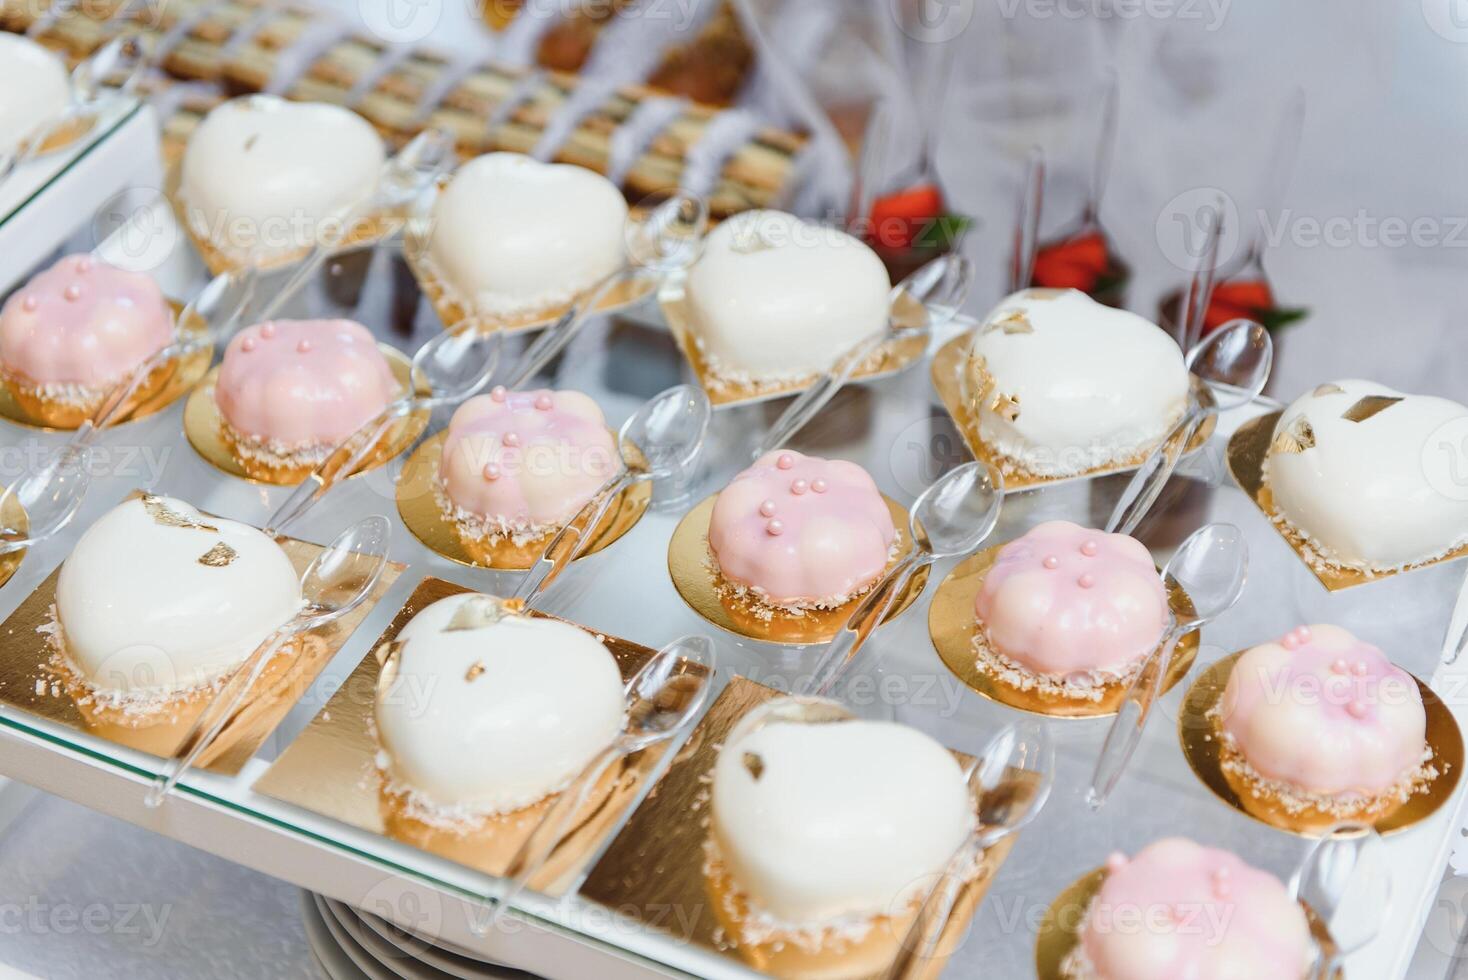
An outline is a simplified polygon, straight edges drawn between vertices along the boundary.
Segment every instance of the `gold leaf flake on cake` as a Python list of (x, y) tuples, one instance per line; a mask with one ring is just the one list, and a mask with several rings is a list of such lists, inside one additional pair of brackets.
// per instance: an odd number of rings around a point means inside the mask
[(1008, 422), (1013, 423), (1019, 418), (1020, 408), (1018, 396), (999, 394), (990, 405), (990, 410)]
[(993, 393), (995, 385), (994, 379), (988, 370), (986, 358), (981, 354), (971, 352), (968, 365), (968, 369), (973, 401), (976, 407), (987, 401)]
[(745, 767), (749, 772), (752, 778), (757, 781), (761, 778), (765, 767), (762, 757), (758, 754), (753, 752), (744, 752), (742, 761)]
[(1276, 433), (1270, 445), (1270, 453), (1284, 455), (1301, 453), (1316, 446), (1316, 441), (1312, 426), (1304, 416), (1297, 416), (1288, 426)]
[(766, 239), (759, 228), (754, 226), (739, 229), (732, 239), (730, 247), (733, 252), (744, 255), (753, 254), (775, 248), (774, 244)]
[(1345, 393), (1345, 389), (1338, 385), (1333, 383), (1324, 383), (1316, 387), (1312, 393), (1312, 397), (1321, 397), (1333, 394), (1341, 394)]
[(1029, 334), (1034, 332), (1034, 326), (1023, 311), (1014, 311), (987, 323), (983, 330), (984, 334), (989, 334), (997, 331), (1001, 331), (1006, 334)]
[(223, 541), (217, 543), (197, 559), (199, 564), (209, 567), (225, 567), (231, 564), (238, 556), (238, 552)]
[(141, 499), (146, 511), (153, 521), (161, 526), (185, 529), (195, 529), (216, 533), (220, 530), (212, 525), (195, 520), (169, 508), (162, 498), (152, 495), (144, 495)]
[(1402, 397), (1371, 395), (1363, 397), (1350, 406), (1341, 416), (1345, 420), (1359, 423), (1367, 420), (1396, 403), (1401, 401)]
[(486, 668), (483, 663), (476, 662), (470, 665), (464, 677), (466, 682), (472, 682), (484, 673)]
[(503, 619), (521, 614), (524, 604), (523, 600), (504, 600), (494, 596), (476, 595), (465, 600), (459, 607), (443, 630), (444, 633), (480, 629), (497, 624)]

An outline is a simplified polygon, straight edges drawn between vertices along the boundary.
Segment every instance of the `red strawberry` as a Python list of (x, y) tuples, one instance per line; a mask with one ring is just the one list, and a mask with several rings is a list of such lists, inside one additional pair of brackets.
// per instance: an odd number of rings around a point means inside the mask
[(1234, 319), (1250, 319), (1258, 321), (1267, 312), (1274, 308), (1274, 298), (1267, 282), (1259, 279), (1245, 279), (1218, 284), (1214, 287), (1205, 316), (1203, 331), (1205, 335)]
[(1077, 237), (1042, 246), (1037, 252), (1031, 278), (1031, 285), (1052, 288), (1074, 288), (1090, 293), (1111, 262), (1106, 241), (1099, 232), (1088, 232)]
[(868, 239), (887, 249), (900, 250), (911, 247), (915, 238), (929, 223), (943, 214), (944, 204), (941, 193), (935, 185), (920, 185), (877, 198), (872, 203)]

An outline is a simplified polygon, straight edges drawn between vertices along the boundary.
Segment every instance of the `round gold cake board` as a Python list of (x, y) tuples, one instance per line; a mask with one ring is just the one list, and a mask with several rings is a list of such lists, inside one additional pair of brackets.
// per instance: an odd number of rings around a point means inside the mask
[[(167, 408), (195, 386), (208, 370), (213, 357), (212, 346), (162, 365), (134, 397), (136, 401), (113, 427), (153, 415)], [(22, 426), (43, 431), (70, 431), (78, 427), (82, 419), (65, 426), (53, 425), (39, 419), (22, 405), (8, 385), (0, 384), (0, 417)], [(197, 315), (191, 315), (187, 323), (180, 321), (185, 305), (175, 300), (167, 300), (174, 313), (176, 333), (195, 334), (203, 332), (207, 326)]]
[[(1212, 713), (1220, 702), (1229, 677), (1242, 651), (1221, 659), (1204, 670), (1186, 693), (1179, 718), (1179, 736), (1184, 756), (1200, 781), (1231, 809), (1279, 830), (1305, 837), (1322, 837), (1344, 817), (1312, 808), (1292, 813), (1276, 800), (1258, 797), (1244, 780), (1224, 768), (1226, 754), (1231, 754), (1218, 731), (1218, 724)], [(1433, 815), (1453, 797), (1464, 763), (1464, 740), (1451, 711), (1431, 689), (1414, 677), (1421, 693), (1426, 715), (1426, 738), (1438, 773), (1423, 789), (1369, 822), (1382, 837), (1408, 829)]]
[[(976, 553), (956, 566), (941, 582), (930, 605), (929, 628), (932, 641), (945, 665), (969, 687), (984, 697), (1016, 709), (1059, 719), (1083, 719), (1109, 717), (1117, 712), (1131, 683), (1126, 681), (1106, 685), (1099, 700), (1073, 698), (1015, 687), (980, 666), (974, 643), (981, 630), (975, 616), (975, 601), (985, 577), (993, 565), (1002, 546), (995, 546)], [(1163, 694), (1172, 689), (1185, 677), (1195, 661), (1200, 642), (1200, 633), (1196, 630), (1180, 639), (1164, 681)], [(1173, 583), (1168, 583), (1168, 601), (1174, 613), (1180, 618), (1193, 615), (1192, 601)]]
[[(223, 421), (215, 400), (215, 386), (219, 371), (218, 366), (208, 373), (189, 398), (185, 406), (184, 426), (189, 442), (202, 458), (224, 473), (254, 483), (285, 486), (297, 485), (315, 469), (314, 465), (290, 468), (246, 467), (235, 455), (223, 430)], [(409, 447), (427, 423), (428, 412), (419, 411), (399, 422), (356, 475), (381, 466)], [(405, 354), (386, 344), (378, 344), (402, 390), (407, 388), (411, 378), (411, 361)], [(428, 389), (420, 383), (417, 393), (426, 394)]]
[[(1062, 972), (1062, 965), (1069, 954), (1079, 945), (1081, 929), (1089, 906), (1100, 889), (1108, 871), (1103, 867), (1086, 874), (1061, 892), (1047, 910), (1037, 931), (1036, 952), (1036, 980), (1070, 980)], [(1301, 902), (1312, 936), (1324, 956), (1334, 955), (1335, 945), (1325, 924), (1306, 903)], [(1344, 971), (1338, 968), (1331, 973), (1332, 980), (1343, 980)]]
[[(0, 527), (18, 537), (22, 537), (27, 533), (29, 525), (28, 517), (21, 503), (13, 496), (5, 492), (0, 505)], [(24, 549), (0, 555), (0, 587), (4, 586), (13, 576), (20, 566), (26, 553)]]
[[(443, 511), (436, 491), (443, 445), (448, 433), (445, 429), (424, 441), (407, 460), (398, 482), (397, 499), (399, 512), (407, 528), (427, 547), (438, 554), (460, 564), (512, 571), (529, 569), (540, 557), (553, 534), (518, 545), (505, 538), (472, 552), (463, 540), (456, 525)], [(604, 516), (581, 557), (599, 552), (618, 540), (633, 527), (647, 510), (652, 494), (651, 482), (643, 481), (623, 491)]]
[[(714, 626), (744, 638), (789, 646), (803, 646), (828, 642), (845, 626), (861, 597), (834, 608), (795, 613), (771, 608), (750, 598), (736, 595), (715, 569), (706, 539), (717, 494), (702, 501), (683, 517), (670, 539), (668, 558), (670, 576), (681, 597), (700, 616)], [(927, 583), (929, 570), (925, 565), (914, 574), (894, 602), (883, 623), (891, 622), (913, 604)], [(902, 537), (900, 552), (889, 561), (888, 569), (912, 549), (907, 509), (883, 495), (895, 525)]]

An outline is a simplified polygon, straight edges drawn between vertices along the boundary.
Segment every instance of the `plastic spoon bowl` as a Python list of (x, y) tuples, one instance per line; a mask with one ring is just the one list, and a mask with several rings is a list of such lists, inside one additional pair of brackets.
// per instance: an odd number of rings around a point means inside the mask
[(520, 895), (568, 833), (575, 818), (606, 771), (614, 764), (637, 753), (670, 740), (689, 729), (707, 702), (717, 668), (714, 646), (706, 636), (684, 636), (663, 647), (627, 684), (628, 716), (624, 729), (605, 749), (590, 761), (555, 801), (535, 831), (527, 838), (506, 869), (501, 888), (488, 899), (488, 915), (476, 916), (472, 930), (479, 935), (487, 934), (504, 910)]
[(970, 462), (949, 472), (925, 490), (912, 505), (909, 518), (909, 531), (913, 547), (871, 590), (855, 608), (843, 629), (825, 647), (809, 681), (800, 689), (802, 693), (828, 697), (869, 636), (885, 618), (888, 609), (917, 570), (940, 560), (967, 554), (977, 549), (997, 525), (1003, 498), (1003, 477), (998, 471), (980, 462)]
[(23, 477), (0, 493), (0, 515), (11, 505), (18, 505), (25, 515), (25, 528), (0, 526), (0, 556), (32, 547), (59, 532), (72, 520), (84, 499), (89, 484), (90, 470), (83, 464), (86, 450), (67, 445), (63, 447), (50, 462), (35, 472)]
[[(301, 578), (303, 605), (294, 617), (279, 627), (239, 665), (197, 718), (175, 753), (155, 780), (145, 802), (150, 807), (159, 807), (184, 773), (190, 769), (239, 710), (264, 669), (285, 642), (329, 624), (357, 608), (372, 593), (386, 565), (392, 524), (384, 516), (368, 516), (344, 531), (313, 559)], [(291, 656), (299, 658), (302, 650), (300, 646)]]
[(1212, 405), (1193, 398), (1182, 417), (1136, 471), (1123, 492), (1107, 524), (1107, 531), (1129, 534), (1135, 530), (1157, 500), (1199, 428), (1207, 417), (1251, 402), (1262, 392), (1272, 370), (1273, 344), (1269, 332), (1260, 324), (1247, 320), (1232, 320), (1210, 335), (1189, 352), (1187, 362), (1190, 372), (1204, 382), (1212, 395)]
[(752, 455), (756, 459), (783, 446), (827, 404), (859, 368), (884, 345), (927, 336), (953, 319), (966, 299), (974, 277), (974, 265), (962, 255), (952, 252), (925, 264), (892, 289), (889, 301), (889, 321), (887, 327), (868, 336), (842, 354), (826, 373), (804, 390), (783, 412)]
[(513, 596), (533, 608), (549, 585), (568, 565), (583, 553), (613, 501), (628, 488), (643, 481), (684, 480), (694, 471), (713, 411), (706, 394), (694, 385), (677, 385), (654, 396), (623, 424), (618, 437), (620, 463), (618, 472), (602, 485), (580, 511), (554, 536), (534, 566), (528, 570)]
[(1389, 911), (1392, 895), (1392, 871), (1384, 843), (1373, 827), (1351, 821), (1334, 827), (1330, 834), (1316, 842), (1288, 882), (1291, 896), (1307, 905), (1327, 927), (1334, 949), (1327, 949), (1317, 944), (1310, 980), (1332, 980), (1343, 959), (1368, 945), (1379, 933)]
[(1242, 531), (1231, 524), (1216, 523), (1203, 526), (1187, 538), (1163, 569), (1164, 580), (1181, 588), (1193, 605), (1194, 613), (1182, 619), (1170, 611), (1168, 625), (1155, 649), (1148, 655), (1129, 688), (1106, 737), (1093, 776), (1087, 799), (1092, 809), (1101, 809), (1123, 774), (1142, 737), (1151, 709), (1160, 696), (1176, 646), (1182, 637), (1223, 615), (1238, 601), (1247, 578), (1248, 550)]

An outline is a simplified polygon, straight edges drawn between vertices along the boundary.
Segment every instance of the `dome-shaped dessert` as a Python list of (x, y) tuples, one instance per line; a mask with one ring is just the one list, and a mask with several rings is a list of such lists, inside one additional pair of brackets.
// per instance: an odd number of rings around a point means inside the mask
[(71, 96), (69, 76), (65, 65), (55, 53), (28, 38), (14, 34), (0, 33), (0, 154), (12, 152), (22, 142), (35, 135), (38, 128), (55, 121), (66, 108)]
[(889, 508), (869, 474), (856, 464), (781, 450), (766, 454), (731, 480), (715, 501), (708, 534), (709, 547), (721, 575), (730, 584), (771, 605), (793, 609), (838, 607), (872, 586), (887, 566), (897, 536)]

